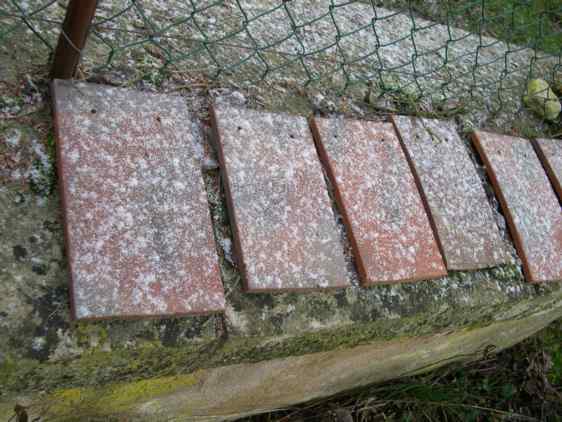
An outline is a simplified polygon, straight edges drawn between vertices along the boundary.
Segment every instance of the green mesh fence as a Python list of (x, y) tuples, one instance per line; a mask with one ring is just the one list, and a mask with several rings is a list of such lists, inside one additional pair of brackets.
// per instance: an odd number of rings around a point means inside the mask
[[(562, 2), (558, 0), (434, 0), (430, 1), (406, 0), (371, 1), (269, 0), (203, 1), (155, 0), (100, 0), (87, 45), (82, 54), (81, 69), (87, 74), (110, 70), (133, 68), (155, 82), (178, 74), (240, 82), (270, 81), (301, 86), (317, 85), (344, 90), (357, 85), (366, 87), (376, 95), (397, 94), (412, 101), (429, 98), (433, 101), (484, 98), (486, 108), (500, 107), (515, 98), (520, 99), (529, 79), (539, 77), (556, 85), (562, 72)], [(4, 0), (0, 6), (0, 43), (25, 44), (37, 54), (42, 51), (46, 61), (54, 49), (65, 13), (66, 1)]]

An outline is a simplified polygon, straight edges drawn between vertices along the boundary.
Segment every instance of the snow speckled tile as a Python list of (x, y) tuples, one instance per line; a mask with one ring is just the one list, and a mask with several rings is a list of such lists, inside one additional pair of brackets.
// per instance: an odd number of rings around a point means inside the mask
[(364, 284), (387, 283), (422, 280), (441, 277), (447, 274), (436, 240), (410, 168), (392, 124), (334, 118), (328, 119), (314, 118), (311, 123), (321, 157), (324, 162), (336, 191), (336, 196), (351, 239), (360, 275)]
[(405, 116), (393, 116), (393, 121), (420, 186), (422, 197), (426, 201), (441, 247), (448, 270), (474, 270), (511, 262), (511, 257), (507, 245), (501, 235), (481, 180), (462, 140), (457, 133), (454, 122)]
[(261, 112), (229, 106), (217, 101), (213, 109), (213, 122), (218, 143), (230, 214), (235, 233), (235, 245), (240, 267), (244, 275), (246, 288), (250, 291), (306, 290), (324, 288), (346, 287), (350, 284), (340, 238), (322, 170), (306, 119), (302, 117)]
[(538, 155), (549, 177), (551, 182), (557, 193), (559, 200), (562, 201), (562, 140), (558, 139), (546, 139), (542, 138), (540, 139), (536, 139), (535, 144)]
[(506, 217), (519, 254), (522, 260), (526, 279), (530, 282), (540, 282), (562, 280), (562, 208), (530, 141), (520, 138), (479, 131), (474, 133), (473, 138), (479, 153), (483, 160)]
[(79, 82), (55, 81), (53, 85), (59, 176), (61, 182), (72, 290), (73, 315), (78, 319), (156, 317), (217, 312), (224, 310), (225, 302), (211, 226), (210, 215), (199, 164), (193, 154), (193, 137), (189, 123), (192, 119), (183, 100), (179, 97), (153, 94)]

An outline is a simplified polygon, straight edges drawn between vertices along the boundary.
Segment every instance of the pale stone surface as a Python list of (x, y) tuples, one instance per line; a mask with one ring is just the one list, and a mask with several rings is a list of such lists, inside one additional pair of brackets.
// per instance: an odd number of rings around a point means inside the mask
[[(560, 292), (548, 300), (535, 299), (513, 309), (512, 319), (491, 322), (488, 326), (456, 331), (449, 330), (433, 335), (374, 342), (351, 348), (271, 360), (264, 362), (231, 365), (199, 371), (191, 375), (156, 379), (145, 383), (118, 383), (99, 388), (64, 389), (50, 399), (56, 400), (57, 406), (48, 407), (49, 398), (38, 400), (33, 396), (18, 396), (22, 403), (35, 402), (31, 415), (43, 414), (53, 418), (71, 415), (103, 417), (117, 413), (141, 421), (151, 421), (157, 419), (176, 421), (192, 420), (213, 421), (231, 420), (248, 415), (286, 407), (293, 404), (325, 397), (373, 383), (411, 375), (463, 360), (480, 358), (490, 351), (496, 352), (515, 344), (562, 316), (562, 296)], [(0, 409), (10, 409), (10, 401), (0, 401)], [(43, 405), (46, 410), (44, 414), (38, 411)]]
[(39, 141), (37, 133), (28, 127), (17, 124), (9, 125), (4, 132), (0, 135), (0, 183), (10, 183), (25, 184), (29, 179), (37, 188), (43, 184), (46, 175), (53, 171), (53, 164), (49, 159), (45, 146)]
[[(419, 88), (432, 95), (423, 96), (421, 108), (429, 106), (434, 98), (460, 101), (469, 108), (461, 118), (466, 125), (473, 128), (484, 122), (494, 126), (517, 125), (523, 116), (526, 124), (541, 127), (542, 123), (529, 117), (521, 103), (529, 79), (552, 77), (560, 60), (550, 54), (498, 40), (488, 36), (470, 33), (465, 30), (429, 21), (405, 8), (399, 13), (392, 7), (405, 2), (389, 0), (376, 2), (376, 8), (367, 2), (338, 2), (336, 8), (330, 9), (332, 2), (325, 0), (308, 0), (280, 2), (273, 0), (245, 0), (227, 4), (206, 2), (201, 6), (180, 0), (147, 0), (141, 5), (154, 28), (165, 31), (154, 36), (154, 40), (165, 48), (160, 48), (147, 40), (148, 24), (128, 0), (105, 0), (103, 6), (98, 8), (97, 21), (100, 25), (95, 37), (91, 37), (83, 56), (84, 68), (96, 77), (111, 53), (110, 72), (102, 77), (111, 83), (124, 84), (136, 76), (143, 76), (143, 86), (151, 86), (161, 79), (160, 70), (168, 58), (175, 60), (179, 69), (190, 69), (214, 76), (220, 69), (222, 81), (239, 85), (242, 81), (259, 79), (264, 75), (277, 86), (276, 93), (292, 84), (300, 84), (310, 77), (318, 80), (322, 95), (330, 96), (347, 82), (364, 87), (364, 83), (372, 82), (407, 95), (418, 93)], [(51, 22), (62, 22), (65, 10), (56, 1), (39, 12), (32, 25), (53, 46), (59, 34), (58, 27)], [(16, 41), (43, 59), (50, 52), (36, 37), (26, 34)], [(28, 14), (44, 5), (43, 0), (27, 0), (24, 9)], [(9, 13), (20, 14), (12, 2), (4, 2), (3, 6)], [(291, 25), (291, 18), (299, 29), (295, 31)], [(261, 48), (260, 54), (256, 54), (255, 47)], [(302, 62), (297, 55), (304, 55)], [(336, 38), (338, 32), (344, 36)]]

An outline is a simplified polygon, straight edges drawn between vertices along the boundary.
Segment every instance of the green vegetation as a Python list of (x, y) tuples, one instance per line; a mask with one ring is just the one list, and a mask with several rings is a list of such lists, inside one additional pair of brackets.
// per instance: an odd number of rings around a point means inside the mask
[[(481, 27), (483, 32), (518, 45), (525, 45), (558, 55), (562, 50), (562, 6), (559, 0), (487, 0), (479, 7), (470, 10), (463, 6), (463, 14), (455, 17), (455, 19), (466, 22), (470, 31), (478, 31)], [(465, 21), (465, 11), (468, 19)], [(456, 0), (456, 3), (464, 3)]]
[(422, 0), (390, 0), (382, 3), (389, 7), (407, 8), (414, 12), (430, 19), (465, 29), (471, 32), (484, 34), (518, 45), (527, 46), (557, 55), (562, 52), (562, 3), (558, 0), (453, 0), (430, 2)]

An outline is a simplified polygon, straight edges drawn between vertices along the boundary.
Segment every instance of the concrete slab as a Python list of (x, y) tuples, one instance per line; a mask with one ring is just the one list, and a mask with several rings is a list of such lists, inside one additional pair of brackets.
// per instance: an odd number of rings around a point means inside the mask
[(195, 159), (192, 148), (191, 117), (182, 98), (69, 81), (54, 81), (53, 86), (58, 162), (65, 222), (67, 249), (71, 273), (73, 313), (76, 319), (95, 319), (115, 317), (156, 317), (206, 313), (223, 311), (225, 303), (213, 238), (209, 210), (199, 164)]
[(265, 113), (216, 103), (213, 108), (213, 117), (234, 237), (239, 262), (248, 291), (306, 290), (324, 288), (344, 287), (350, 285), (345, 268), (345, 262), (335, 218), (320, 164), (306, 118), (282, 114)]
[(473, 138), (478, 151), (487, 167), (487, 171), (505, 214), (519, 254), (522, 260), (526, 279), (530, 282), (538, 282), (562, 280), (562, 212), (559, 202), (530, 142), (525, 139), (480, 131), (473, 134)]
[(334, 118), (330, 119), (312, 118), (310, 120), (318, 150), (334, 186), (336, 197), (351, 239), (359, 274), (364, 284), (387, 283), (422, 280), (441, 277), (447, 274), (436, 240), (410, 168), (392, 124)]
[(491, 267), (510, 262), (511, 258), (505, 243), (501, 236), (483, 186), (474, 165), (462, 140), (457, 133), (453, 122), (404, 116), (393, 116), (393, 120), (422, 191), (422, 196), (426, 202), (449, 270), (471, 270)]

